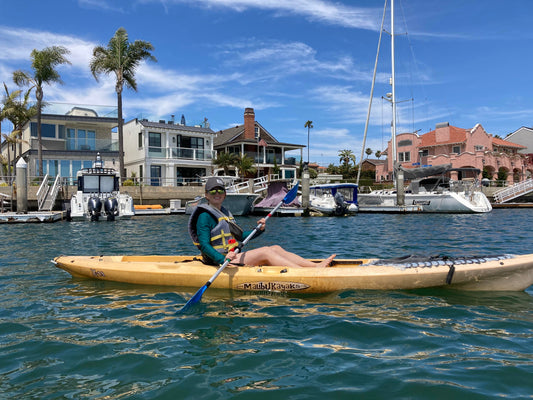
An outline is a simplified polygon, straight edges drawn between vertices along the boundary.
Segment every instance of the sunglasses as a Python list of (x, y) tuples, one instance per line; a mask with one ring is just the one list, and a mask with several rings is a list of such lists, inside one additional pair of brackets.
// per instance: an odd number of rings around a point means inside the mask
[(219, 194), (225, 194), (225, 190), (223, 189), (211, 189), (213, 190), (209, 190), (208, 193), (211, 193), (209, 194), (214, 195), (218, 193)]

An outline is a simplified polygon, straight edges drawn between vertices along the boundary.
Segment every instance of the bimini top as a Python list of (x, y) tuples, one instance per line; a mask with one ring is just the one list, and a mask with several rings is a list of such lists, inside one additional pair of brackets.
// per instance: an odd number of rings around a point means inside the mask
[(401, 166), (399, 167), (404, 173), (404, 179), (410, 179), (408, 180), (417, 179), (437, 175), (441, 175), (451, 171), (471, 172), (475, 175), (481, 173), (481, 170), (474, 168), (452, 168), (452, 164), (444, 164), (438, 165), (425, 167), (413, 168), (405, 168)]

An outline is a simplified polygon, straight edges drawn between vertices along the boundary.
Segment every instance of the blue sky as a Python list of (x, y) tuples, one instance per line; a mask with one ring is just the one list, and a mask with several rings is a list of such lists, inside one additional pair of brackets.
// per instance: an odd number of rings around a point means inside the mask
[[(154, 120), (185, 116), (188, 124), (197, 124), (207, 118), (213, 130), (217, 131), (243, 123), (244, 108), (253, 107), (258, 121), (280, 141), (307, 145), (306, 120), (313, 120), (310, 138), (310, 160), (325, 165), (337, 163), (340, 149), (351, 149), (359, 161), (369, 100), (384, 0), (28, 0), (21, 2), (2, 0), (0, 6), (0, 80), (15, 90), (10, 76), (15, 69), (30, 69), (30, 51), (53, 45), (61, 45), (69, 48), (72, 65), (59, 68), (64, 84), (45, 87), (45, 101), (52, 102), (116, 106), (113, 76), (95, 81), (88, 68), (93, 47), (106, 44), (120, 26), (126, 28), (131, 41), (138, 39), (152, 42), (158, 63), (144, 63), (137, 71), (138, 91), (124, 90), (124, 111), (126, 120), (141, 116)], [(529, 0), (396, 0), (396, 71), (398, 110), (398, 133), (419, 130), (420, 135), (434, 128), (436, 123), (447, 121), (454, 126), (470, 128), (479, 123), (490, 133), (504, 137), (522, 126), (530, 126), (533, 108), (532, 85), (533, 32), (529, 28), (533, 2)], [(366, 147), (383, 151), (390, 136), (391, 106), (381, 98), (390, 90), (390, 36), (384, 35)], [(388, 17), (385, 26), (390, 30)]]

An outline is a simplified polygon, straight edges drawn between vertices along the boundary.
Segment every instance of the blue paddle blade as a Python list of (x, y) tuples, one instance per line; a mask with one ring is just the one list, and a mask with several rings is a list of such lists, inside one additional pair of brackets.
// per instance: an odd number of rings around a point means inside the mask
[(299, 183), (297, 182), (295, 186), (287, 193), (283, 200), (283, 202), (284, 204), (288, 204), (294, 200), (297, 194)]
[(189, 310), (189, 308), (193, 305), (197, 303), (201, 300), (203, 294), (207, 289), (208, 285), (207, 284), (203, 286), (195, 293), (195, 294), (181, 309), (176, 312), (176, 314), (180, 314), (184, 313)]

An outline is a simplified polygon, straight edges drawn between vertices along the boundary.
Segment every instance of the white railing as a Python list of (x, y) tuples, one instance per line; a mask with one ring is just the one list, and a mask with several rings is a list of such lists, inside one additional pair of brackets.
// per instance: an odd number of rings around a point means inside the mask
[[(271, 174), (270, 175), (257, 178), (253, 178), (253, 192), (257, 193), (267, 189), (268, 187), (268, 183), (272, 181), (279, 180), (279, 174)], [(243, 192), (245, 193), (250, 192), (250, 183), (249, 179), (241, 182), (231, 184), (226, 188), (228, 192), (239, 193)]]
[(533, 180), (531, 178), (524, 181), (515, 184), (511, 186), (494, 193), (494, 199), (496, 203), (502, 203), (516, 198), (525, 194), (533, 191)]
[(50, 211), (53, 209), (59, 191), (61, 187), (61, 176), (57, 175), (52, 186), (50, 190), (48, 190), (48, 195), (46, 196), (44, 201), (42, 207), (39, 208), (39, 210), (45, 210)]
[(37, 192), (37, 195), (38, 209), (41, 210), (49, 190), (48, 181), (49, 176), (46, 174), (41, 183), (39, 188)]

